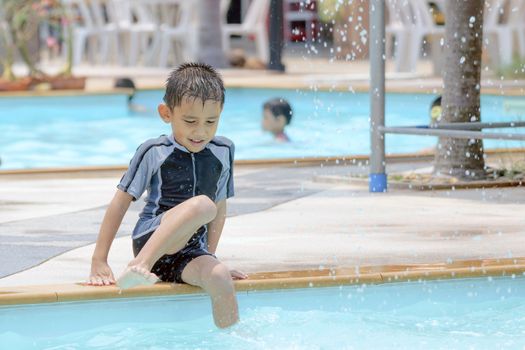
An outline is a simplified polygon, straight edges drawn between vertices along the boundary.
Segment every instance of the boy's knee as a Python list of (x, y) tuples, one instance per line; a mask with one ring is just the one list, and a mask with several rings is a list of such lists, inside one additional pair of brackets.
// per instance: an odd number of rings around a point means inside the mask
[(202, 217), (208, 222), (212, 221), (216, 217), (217, 213), (217, 207), (213, 201), (208, 197), (204, 195), (200, 195), (192, 198), (192, 203), (194, 207), (194, 213), (195, 213)]

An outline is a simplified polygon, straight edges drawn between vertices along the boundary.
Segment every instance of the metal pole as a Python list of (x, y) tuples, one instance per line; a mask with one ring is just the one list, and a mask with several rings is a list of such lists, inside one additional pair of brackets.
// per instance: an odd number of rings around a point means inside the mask
[(525, 122), (517, 121), (512, 122), (468, 122), (446, 123), (442, 123), (430, 126), (430, 128), (435, 129), (447, 129), (470, 130), (481, 130), (487, 128), (510, 128), (525, 127)]
[(269, 61), (267, 67), (271, 70), (280, 71), (284, 71), (286, 67), (282, 64), (281, 60), (283, 45), (283, 4), (282, 0), (271, 0), (270, 5), (269, 46), (270, 52), (270, 56)]
[(370, 117), (371, 147), (369, 185), (369, 192), (386, 192), (387, 188), (387, 179), (385, 171), (385, 149), (384, 136), (379, 127), (384, 127), (385, 97), (385, 43), (384, 0), (370, 0), (370, 26), (369, 30), (370, 36), (370, 74), (371, 78), (370, 91)]
[(380, 127), (379, 131), (383, 133), (411, 135), (438, 136), (445, 136), (453, 138), (468, 139), (489, 139), (512, 140), (525, 141), (525, 134), (501, 133), (492, 133), (476, 131), (445, 129), (435, 129), (411, 127)]

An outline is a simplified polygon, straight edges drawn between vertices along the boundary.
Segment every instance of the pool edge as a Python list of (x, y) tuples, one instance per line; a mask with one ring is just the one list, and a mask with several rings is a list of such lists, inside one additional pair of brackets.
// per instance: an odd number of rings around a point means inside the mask
[[(269, 159), (257, 159), (235, 160), (234, 166), (245, 167), (288, 166), (335, 165), (353, 165), (357, 162), (368, 162), (369, 156), (365, 154), (358, 154), (356, 155), (349, 155), (287, 158)], [(104, 166), (88, 166), (68, 167), (46, 168), (16, 169), (8, 169), (0, 170), (0, 177), (5, 176), (20, 175), (79, 174), (85, 175), (88, 174), (105, 173), (110, 174), (117, 172), (121, 173), (127, 170), (128, 165), (106, 165)], [(400, 162), (417, 162), (432, 161), (435, 155), (433, 151), (426, 151), (422, 152), (400, 153), (387, 154), (386, 159), (389, 163)], [(525, 154), (525, 148), (519, 147), (514, 148), (503, 148), (489, 149), (485, 150), (485, 154), (495, 156), (509, 154)]]
[[(341, 267), (312, 270), (261, 272), (250, 274), (247, 280), (234, 281), (237, 292), (246, 292), (262, 290), (308, 288), (363, 284), (379, 284), (409, 281), (453, 279), (458, 278), (479, 277), (516, 276), (525, 274), (525, 258), (516, 258), (469, 260), (460, 260), (449, 263), (408, 264)], [(119, 292), (118, 288), (114, 286), (97, 287), (84, 285), (80, 283), (26, 286), (0, 287), (0, 306), (7, 306), (31, 304), (138, 297), (177, 295), (203, 293), (200, 288), (182, 284), (159, 283), (153, 286), (139, 287)]]
[[(302, 79), (291, 81), (283, 81), (279, 75), (274, 75), (272, 80), (264, 79), (260, 80), (246, 77), (224, 77), (225, 89), (267, 89), (312, 91), (315, 84), (315, 91), (332, 92), (341, 92), (368, 93), (370, 89), (369, 81), (360, 79), (349, 79), (335, 83), (331, 82), (326, 82), (323, 77), (310, 76), (309, 79)], [(112, 84), (105, 87), (100, 87), (81, 89), (53, 90), (0, 91), (0, 98), (27, 97), (55, 97), (89, 95), (116, 95), (129, 94), (132, 89), (124, 88), (114, 88)], [(403, 83), (399, 84), (395, 79), (387, 79), (385, 90), (387, 93), (398, 94), (404, 94), (409, 93), (416, 94), (442, 94), (442, 87), (439, 83), (427, 85), (412, 85)], [(489, 95), (522, 96), (524, 87), (519, 85), (511, 86), (487, 86), (486, 78), (480, 90), (482, 95)], [(163, 82), (158, 84), (149, 84), (138, 87), (138, 91), (165, 90), (165, 86)]]

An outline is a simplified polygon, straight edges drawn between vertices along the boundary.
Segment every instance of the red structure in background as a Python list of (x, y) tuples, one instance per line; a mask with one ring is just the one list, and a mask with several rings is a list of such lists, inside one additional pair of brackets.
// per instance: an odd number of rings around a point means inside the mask
[[(319, 22), (317, 0), (283, 0), (283, 36), (285, 41), (297, 42), (310, 41), (316, 38), (318, 31), (318, 24)], [(227, 23), (240, 23), (242, 14), (241, 7), (241, 0), (231, 0), (230, 6), (227, 15)], [(269, 29), (269, 17), (266, 22)], [(248, 37), (253, 41), (253, 37)]]
[(316, 0), (283, 0), (284, 12), (284, 35), (286, 40), (296, 42), (311, 41), (316, 38), (318, 30), (318, 22), (319, 20), (317, 12), (317, 4)]

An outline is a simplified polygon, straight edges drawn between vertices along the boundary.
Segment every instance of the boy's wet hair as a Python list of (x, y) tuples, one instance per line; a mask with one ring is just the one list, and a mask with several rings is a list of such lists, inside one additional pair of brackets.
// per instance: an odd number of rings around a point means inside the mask
[(220, 102), (223, 107), (225, 96), (225, 92), (223, 80), (217, 71), (209, 65), (202, 63), (185, 63), (172, 71), (166, 82), (166, 91), (163, 99), (166, 105), (171, 109), (182, 104), (184, 98), (201, 99), (203, 104), (208, 100)]
[(263, 109), (268, 109), (274, 117), (278, 117), (279, 115), (283, 115), (286, 120), (286, 126), (290, 123), (293, 113), (292, 109), (289, 103), (285, 99), (281, 98), (275, 98), (264, 102)]

